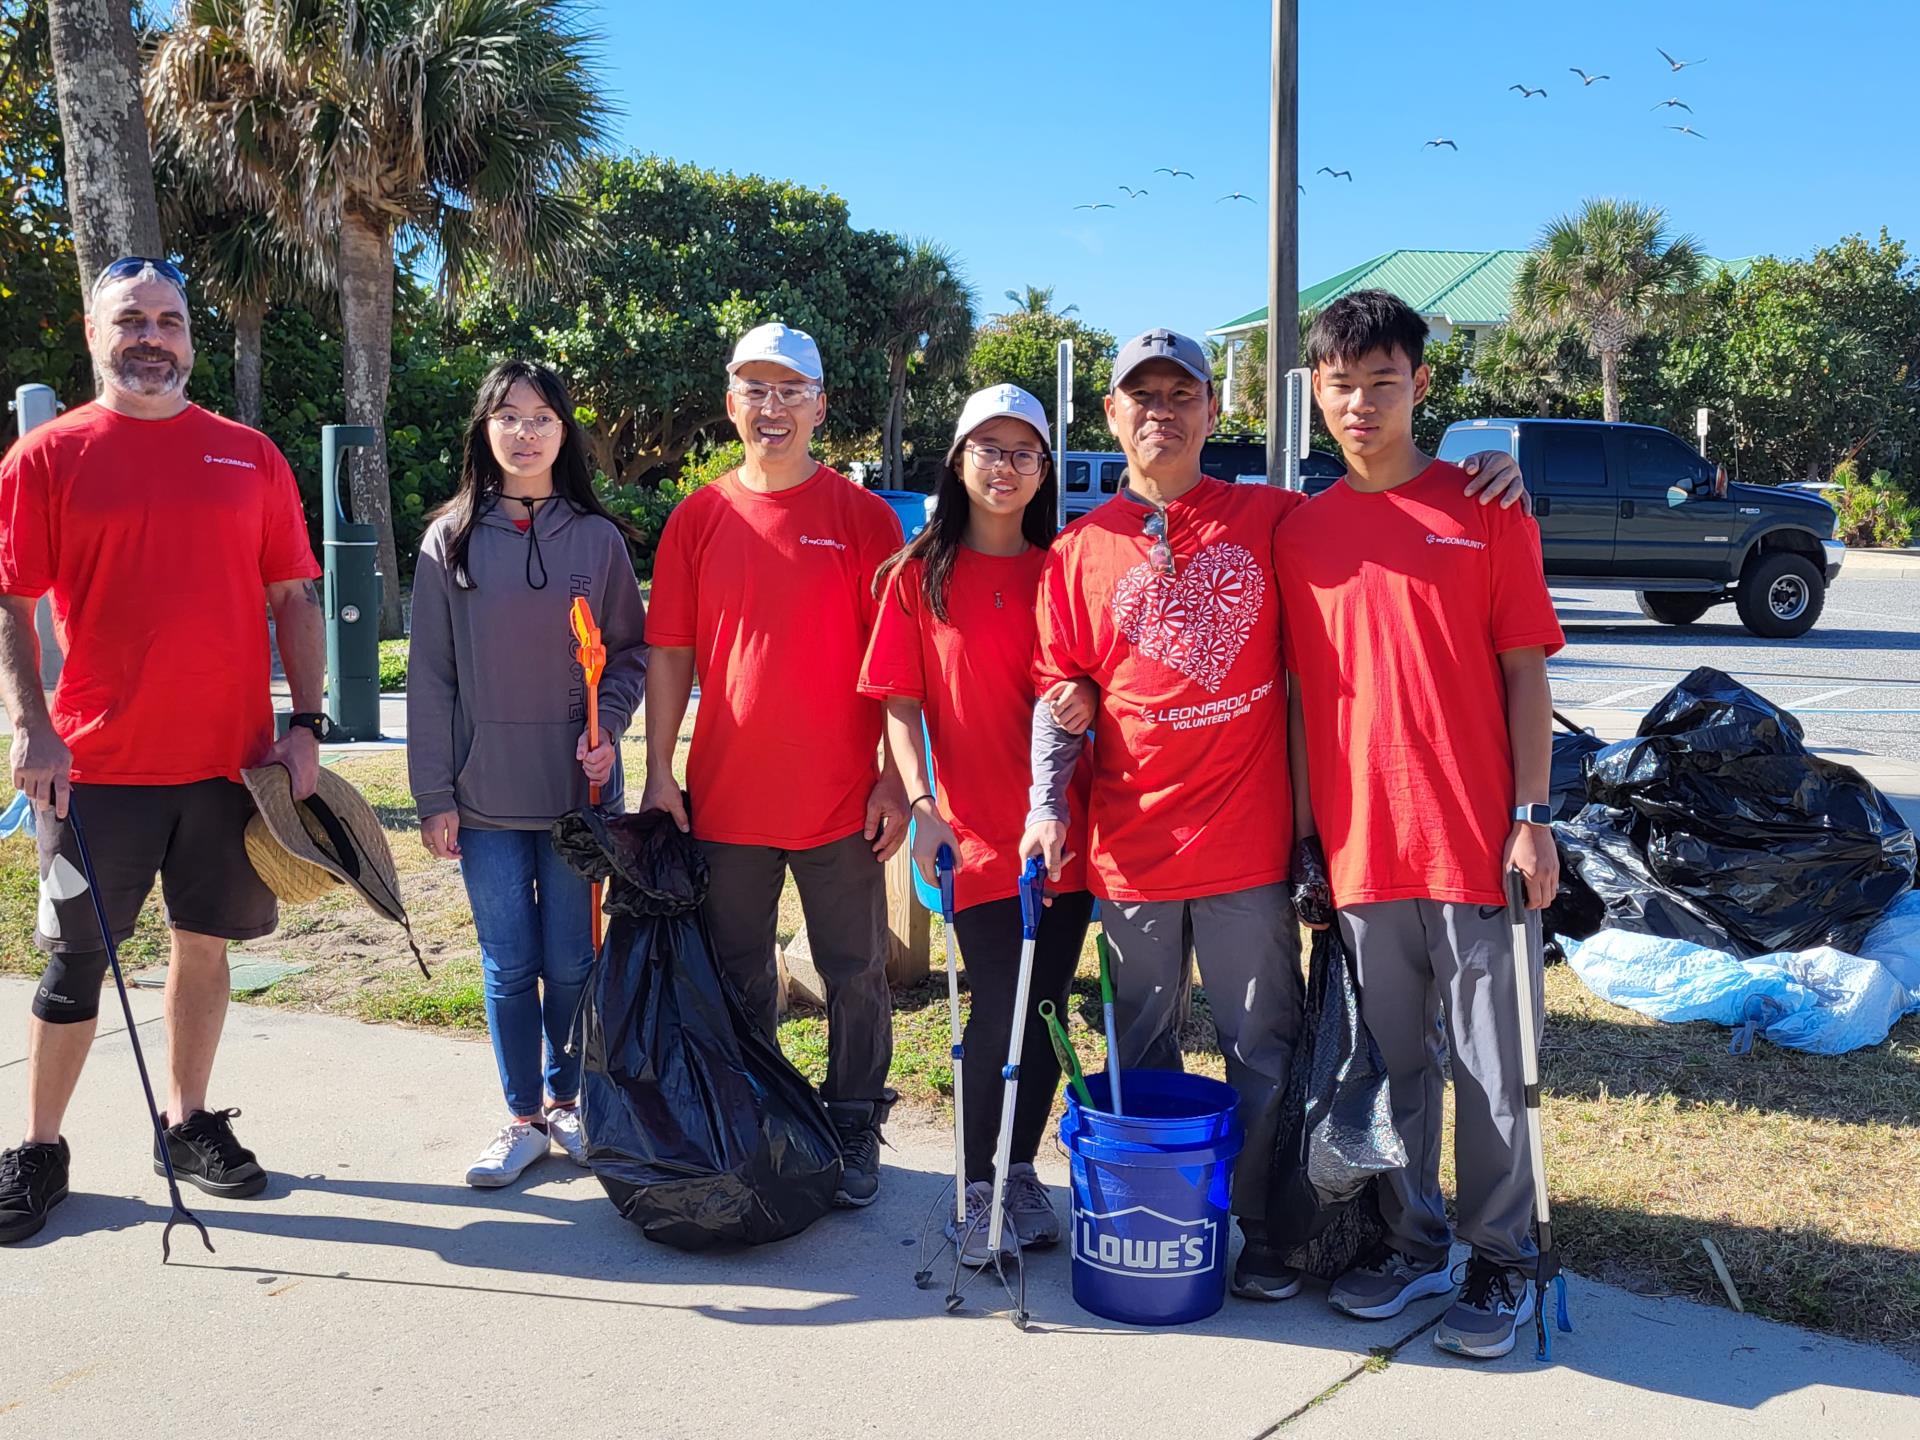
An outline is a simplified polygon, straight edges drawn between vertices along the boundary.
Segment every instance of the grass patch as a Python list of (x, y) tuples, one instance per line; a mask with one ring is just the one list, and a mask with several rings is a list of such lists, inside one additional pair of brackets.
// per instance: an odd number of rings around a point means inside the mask
[[(1825, 1058), (1758, 1046), (1748, 1057), (1731, 1057), (1719, 1027), (1661, 1025), (1599, 1001), (1563, 966), (1548, 974), (1543, 1115), (1558, 1237), (1571, 1268), (1644, 1293), (1726, 1303), (1699, 1238), (1715, 1240), (1749, 1311), (1840, 1335), (1920, 1352), (1920, 1208), (1913, 1190), (1920, 1171), (1920, 1016), (1905, 1020), (1881, 1047)], [(420, 980), (394, 930), (343, 894), (283, 914), (280, 931), (243, 948), (311, 965), (255, 999), (257, 1003), (471, 1033), (485, 1031), (479, 962), (466, 895), (455, 868), (430, 859), (419, 844), (401, 753), (354, 758), (337, 767), (367, 795), (389, 832), (407, 902), (434, 978)], [(906, 1109), (936, 1121), (950, 1117), (953, 1089), (940, 923), (934, 920), (931, 980), (894, 994), (895, 1052), (891, 1076)], [(0, 973), (37, 975), (43, 962), (31, 942), (37, 873), (31, 839), (0, 841)], [(1065, 1017), (1070, 1037), (1087, 1071), (1105, 1063), (1092, 945), (1087, 946)], [(801, 1010), (781, 1025), (780, 1042), (799, 1069), (817, 1083), (825, 1074), (828, 1029), (821, 1013)], [(1218, 1077), (1223, 1069), (1202, 989), (1184, 1038), (1190, 1069)], [(124, 956), (136, 965), (165, 959), (166, 938), (157, 895), (149, 900)], [(782, 896), (779, 931), (784, 942), (802, 925), (792, 884)], [(643, 742), (635, 735), (624, 746), (629, 777), (643, 773)], [(1443, 1166), (1443, 1186), (1452, 1192), (1451, 1158)]]

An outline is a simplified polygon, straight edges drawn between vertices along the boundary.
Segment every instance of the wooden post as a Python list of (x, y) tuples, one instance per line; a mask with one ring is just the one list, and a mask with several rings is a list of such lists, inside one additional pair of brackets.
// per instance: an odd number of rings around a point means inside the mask
[(891, 986), (912, 986), (925, 980), (930, 972), (930, 916), (914, 895), (913, 864), (909, 848), (904, 845), (886, 864), (887, 911), (889, 942), (887, 977)]
[(1269, 484), (1281, 484), (1284, 405), (1282, 389), (1287, 371), (1296, 366), (1299, 344), (1298, 319), (1298, 190), (1297, 119), (1298, 115), (1297, 34), (1298, 0), (1273, 0), (1270, 112), (1269, 252), (1268, 290), (1269, 302), (1266, 388), (1267, 468)]

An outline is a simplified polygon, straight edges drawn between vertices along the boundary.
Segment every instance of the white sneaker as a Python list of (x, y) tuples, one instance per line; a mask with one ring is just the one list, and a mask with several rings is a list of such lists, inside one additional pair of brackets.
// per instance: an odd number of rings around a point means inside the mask
[(577, 1165), (587, 1166), (586, 1141), (578, 1107), (568, 1106), (548, 1110), (545, 1115), (551, 1140)]
[[(969, 1182), (966, 1192), (966, 1222), (960, 1226), (950, 1217), (946, 1224), (946, 1234), (957, 1243), (961, 1264), (973, 1268), (982, 1268), (992, 1263), (992, 1252), (990, 1248), (990, 1215), (992, 1187), (988, 1181)], [(1001, 1253), (1008, 1258), (1017, 1255), (1020, 1243), (1016, 1227), (1003, 1222)]]
[(1006, 1205), (1022, 1248), (1044, 1248), (1058, 1243), (1062, 1235), (1062, 1228), (1048, 1189), (1039, 1179), (1035, 1168), (1030, 1162), (1010, 1166), (1007, 1183)]
[(511, 1184), (532, 1164), (549, 1153), (549, 1135), (529, 1123), (510, 1120), (467, 1171), (466, 1180), (469, 1185), (482, 1188), (497, 1188)]

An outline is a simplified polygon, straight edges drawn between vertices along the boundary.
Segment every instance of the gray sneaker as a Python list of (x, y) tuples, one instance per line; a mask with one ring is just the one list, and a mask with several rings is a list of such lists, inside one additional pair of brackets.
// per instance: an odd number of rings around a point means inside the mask
[(1301, 1272), (1286, 1263), (1285, 1254), (1269, 1244), (1267, 1226), (1262, 1219), (1241, 1217), (1239, 1223), (1244, 1243), (1234, 1265), (1230, 1282), (1231, 1293), (1238, 1297), (1263, 1302), (1275, 1302), (1294, 1297), (1302, 1287)]
[(1517, 1328), (1533, 1319), (1535, 1306), (1534, 1287), (1522, 1271), (1474, 1256), (1465, 1263), (1466, 1275), (1457, 1299), (1444, 1315), (1434, 1334), (1434, 1344), (1441, 1350), (1475, 1359), (1494, 1359), (1506, 1356), (1514, 1347)]
[(1445, 1257), (1430, 1263), (1421, 1262), (1383, 1242), (1334, 1282), (1327, 1298), (1332, 1309), (1360, 1320), (1379, 1320), (1397, 1316), (1415, 1299), (1446, 1294), (1455, 1287)]
[(1059, 1242), (1063, 1232), (1049, 1192), (1039, 1179), (1035, 1167), (1029, 1163), (1011, 1165), (1009, 1169), (1005, 1202), (1022, 1249), (1049, 1247)]
[[(947, 1235), (956, 1242), (961, 1263), (972, 1268), (981, 1268), (991, 1264), (990, 1231), (991, 1183), (983, 1181), (970, 1182), (966, 1191), (966, 1220), (963, 1226), (949, 1218), (945, 1227)], [(1003, 1222), (1001, 1249), (1002, 1255), (1009, 1258), (1017, 1254), (1021, 1245), (1016, 1226)]]

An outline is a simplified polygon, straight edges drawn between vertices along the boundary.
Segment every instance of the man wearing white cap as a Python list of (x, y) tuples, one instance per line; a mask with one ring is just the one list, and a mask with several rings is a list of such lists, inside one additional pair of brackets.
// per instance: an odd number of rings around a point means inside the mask
[[(894, 1095), (885, 1084), (892, 1053), (883, 862), (906, 840), (906, 797), (893, 767), (880, 768), (883, 706), (856, 688), (875, 613), (874, 575), (903, 539), (890, 507), (809, 455), (809, 440), (827, 414), (820, 354), (810, 335), (774, 322), (741, 336), (728, 367), (727, 411), (746, 450), (743, 464), (683, 501), (670, 515), (657, 551), (646, 638), (653, 654), (646, 700), (648, 775), (641, 808), (666, 810), (701, 842), (712, 872), (705, 912), (719, 961), (770, 1039), (777, 1028), (776, 926), (783, 879), (790, 869), (799, 891), (812, 953), (826, 988), (830, 1053), (822, 1091), (847, 1157), (838, 1203), (865, 1206), (877, 1195), (880, 1128)], [(701, 688), (683, 796), (671, 764), (696, 675)]]

